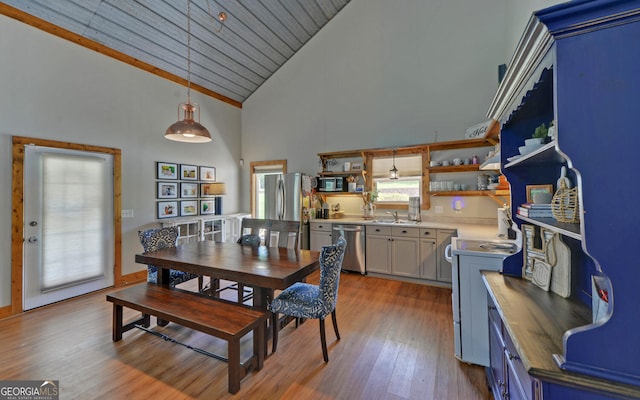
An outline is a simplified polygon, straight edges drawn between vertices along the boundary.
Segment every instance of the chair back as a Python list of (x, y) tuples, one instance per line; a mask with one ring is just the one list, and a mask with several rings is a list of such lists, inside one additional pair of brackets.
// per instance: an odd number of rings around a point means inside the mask
[(322, 247), (319, 261), (321, 270), (320, 274), (319, 293), (319, 298), (327, 314), (333, 311), (337, 302), (338, 289), (341, 269), (347, 242), (343, 236), (340, 236), (337, 241), (336, 244)]
[(258, 235), (261, 239), (261, 243), (269, 247), (277, 247), (294, 249), (298, 248), (300, 224), (298, 221), (292, 221), (263, 219), (243, 218), (242, 223), (241, 235), (253, 234)]
[(177, 227), (165, 227), (163, 228), (149, 229), (142, 231), (138, 231), (139, 238), (145, 252), (149, 252), (172, 247), (176, 247), (179, 232)]

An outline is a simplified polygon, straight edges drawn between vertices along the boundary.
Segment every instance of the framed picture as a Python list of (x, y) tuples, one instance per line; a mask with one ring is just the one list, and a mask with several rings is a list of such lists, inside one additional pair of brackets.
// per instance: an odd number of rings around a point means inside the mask
[(214, 214), (215, 212), (215, 200), (200, 200), (200, 213), (201, 215)]
[(198, 215), (198, 202), (195, 200), (191, 201), (181, 201), (180, 204), (180, 216), (191, 216)]
[(200, 180), (203, 181), (216, 181), (216, 171), (215, 167), (212, 167), (200, 166)]
[(181, 164), (180, 167), (180, 178), (184, 180), (198, 180), (198, 170), (197, 166), (193, 165), (189, 165)]
[(173, 163), (160, 162), (156, 162), (156, 179), (178, 179), (178, 165)]
[(178, 197), (178, 182), (168, 182), (159, 181), (157, 184), (157, 199), (174, 199)]
[(548, 194), (550, 199), (554, 195), (553, 189), (553, 185), (549, 184), (544, 185), (526, 185), (526, 199), (528, 203), (533, 203), (533, 199), (534, 195), (540, 193), (544, 194)]
[(161, 201), (157, 203), (157, 215), (158, 219), (169, 218), (178, 216), (178, 201)]
[(197, 198), (198, 196), (198, 183), (182, 182), (180, 185), (180, 197), (183, 198)]

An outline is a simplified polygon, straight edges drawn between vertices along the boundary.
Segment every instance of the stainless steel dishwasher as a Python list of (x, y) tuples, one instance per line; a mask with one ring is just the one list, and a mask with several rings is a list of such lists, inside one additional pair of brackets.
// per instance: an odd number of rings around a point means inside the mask
[(366, 273), (365, 258), (365, 230), (363, 225), (339, 224), (334, 223), (332, 230), (332, 243), (336, 243), (341, 234), (345, 237), (347, 244), (342, 266), (342, 270), (358, 272), (363, 275)]

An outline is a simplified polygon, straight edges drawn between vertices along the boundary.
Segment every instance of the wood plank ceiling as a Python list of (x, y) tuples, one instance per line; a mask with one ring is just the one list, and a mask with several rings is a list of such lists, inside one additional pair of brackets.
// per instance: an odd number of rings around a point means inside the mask
[[(193, 88), (238, 106), (295, 53), (347, 4), (350, 0), (191, 0), (191, 79)], [(187, 73), (187, 0), (8, 0), (0, 2), (0, 12), (4, 14), (153, 72), (177, 82), (186, 83)], [(228, 18), (221, 30), (217, 15), (224, 11)], [(66, 33), (59, 33), (58, 27)]]

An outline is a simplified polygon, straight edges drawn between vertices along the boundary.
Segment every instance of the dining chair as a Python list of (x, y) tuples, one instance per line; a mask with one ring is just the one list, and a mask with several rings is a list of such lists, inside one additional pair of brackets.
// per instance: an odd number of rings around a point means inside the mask
[(271, 303), (269, 308), (272, 313), (273, 340), (272, 345), (272, 352), (276, 352), (278, 341), (278, 334), (280, 327), (278, 313), (297, 318), (310, 319), (319, 319), (320, 336), (324, 361), (328, 363), (324, 318), (330, 314), (337, 339), (340, 340), (336, 316), (336, 307), (340, 274), (346, 246), (346, 239), (341, 235), (335, 244), (322, 247), (319, 260), (320, 266), (320, 280), (319, 285), (298, 282), (281, 292)]
[[(179, 232), (177, 227), (162, 227), (164, 228), (149, 229), (137, 232), (145, 253), (166, 248), (176, 247)], [(173, 287), (179, 284), (198, 277), (198, 290), (202, 291), (202, 277), (194, 274), (174, 270), (170, 270), (170, 278), (169, 285)], [(152, 265), (148, 265), (148, 270), (147, 281), (151, 283), (157, 283), (157, 274), (158, 268)]]
[[(243, 218), (241, 228), (241, 237), (237, 242), (242, 245), (276, 247), (294, 249), (298, 249), (300, 221), (292, 221), (265, 219)], [(218, 289), (217, 293), (227, 290), (236, 290), (238, 295), (237, 300), (238, 303), (244, 303), (252, 298), (252, 290), (246, 287), (241, 283), (235, 283)]]

